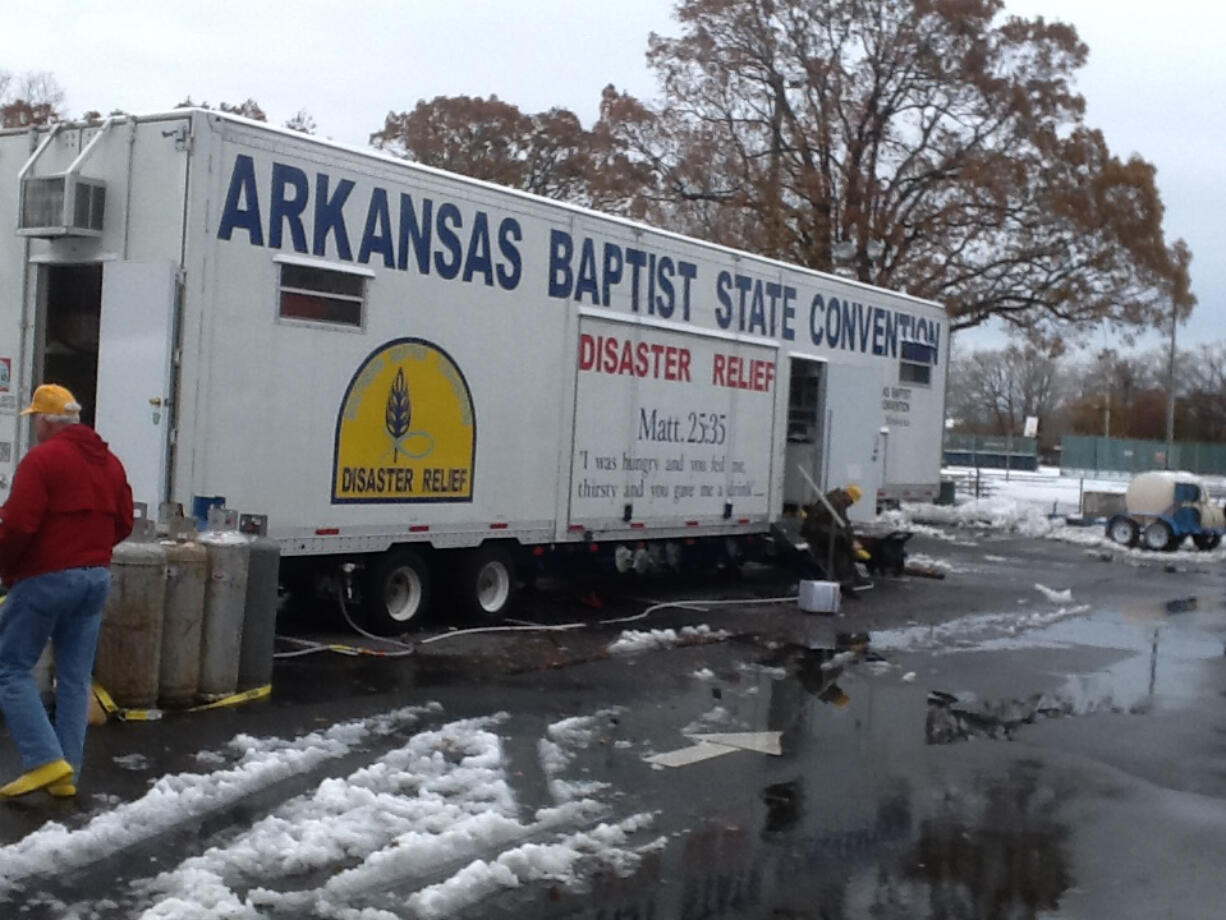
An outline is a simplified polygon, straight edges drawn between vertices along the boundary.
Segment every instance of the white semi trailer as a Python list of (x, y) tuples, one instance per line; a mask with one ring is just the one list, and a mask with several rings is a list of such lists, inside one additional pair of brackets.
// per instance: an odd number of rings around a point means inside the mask
[(289, 576), (357, 568), (371, 625), (387, 631), (405, 626), (428, 611), (435, 588), (449, 586), (456, 605), (492, 615), (504, 608), (523, 557), (577, 551), (675, 563), (690, 547), (714, 547), (733, 555), (811, 497), (804, 473), (823, 488), (854, 481), (879, 501), (937, 495), (949, 324), (940, 305), (694, 240), (618, 218), (214, 112), (182, 111), (0, 133), (0, 328), (0, 498), (31, 437), (17, 412), (39, 381), (59, 381), (79, 394), (87, 416), (126, 464), (138, 501), (195, 505), (221, 497), (232, 508), (268, 515)]

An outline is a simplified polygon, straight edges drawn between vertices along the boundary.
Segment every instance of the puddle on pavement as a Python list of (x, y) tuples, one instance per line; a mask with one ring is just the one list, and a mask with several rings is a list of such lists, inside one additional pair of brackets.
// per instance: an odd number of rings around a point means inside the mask
[[(693, 810), (687, 821), (651, 830), (668, 836), (668, 846), (648, 854), (630, 878), (595, 877), (582, 892), (552, 889), (547, 910), (534, 900), (532, 915), (610, 920), (719, 917), (913, 917), (919, 904), (927, 917), (1058, 916), (1061, 899), (1072, 886), (1071, 833), (1063, 808), (1078, 792), (1012, 744), (976, 747), (974, 766), (958, 767), (965, 754), (940, 754), (943, 745), (974, 739), (1007, 739), (1035, 720), (1110, 711), (1141, 714), (1176, 709), (1183, 700), (1202, 698), (1226, 647), (1198, 616), (1219, 613), (1220, 601), (1189, 596), (1123, 610), (1092, 611), (1051, 622), (1003, 647), (990, 642), (980, 656), (989, 671), (1026, 649), (1039, 655), (1016, 674), (1016, 688), (1040, 677), (1051, 686), (991, 697), (965, 690), (961, 676), (973, 655), (876, 649), (872, 635), (842, 635), (832, 648), (780, 645), (748, 664), (700, 681), (671, 701), (665, 715), (681, 724), (712, 705), (726, 714), (710, 731), (779, 731), (784, 754), (779, 759), (744, 753), (720, 770), (690, 766), (651, 774)], [(626, 737), (649, 737), (665, 748), (659, 724), (635, 725), (632, 713)], [(527, 892), (501, 899), (496, 914), (520, 915)], [(903, 680), (921, 661), (937, 665), (937, 674)], [(702, 795), (688, 791), (697, 779), (719, 787)], [(1046, 655), (1060, 666), (1043, 673)]]

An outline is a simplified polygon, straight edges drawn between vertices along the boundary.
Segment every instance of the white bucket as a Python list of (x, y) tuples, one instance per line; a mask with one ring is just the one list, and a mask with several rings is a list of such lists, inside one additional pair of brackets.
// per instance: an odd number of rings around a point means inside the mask
[(809, 580), (802, 580), (799, 584), (799, 595), (798, 602), (801, 610), (812, 613), (831, 613), (838, 612), (840, 601), (840, 585), (836, 582)]

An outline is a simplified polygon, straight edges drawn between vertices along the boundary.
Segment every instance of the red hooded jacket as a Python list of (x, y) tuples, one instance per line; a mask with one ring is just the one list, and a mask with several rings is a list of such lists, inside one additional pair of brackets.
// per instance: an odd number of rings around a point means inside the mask
[(17, 467), (8, 501), (0, 509), (0, 576), (10, 586), (27, 577), (73, 568), (110, 565), (113, 546), (131, 534), (133, 523), (132, 495), (123, 466), (93, 429), (74, 423), (33, 448)]

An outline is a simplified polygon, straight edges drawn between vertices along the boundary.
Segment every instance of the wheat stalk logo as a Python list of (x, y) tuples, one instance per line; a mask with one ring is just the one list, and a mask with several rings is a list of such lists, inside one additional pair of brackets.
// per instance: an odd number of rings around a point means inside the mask
[(410, 431), (411, 413), (411, 402), (402, 367), (397, 373), (389, 392), (385, 416), (385, 426), (393, 441), (393, 463), (398, 459), (400, 441)]

